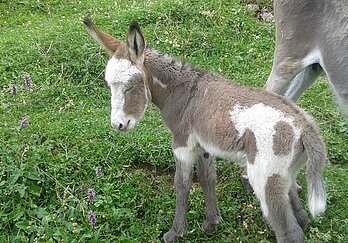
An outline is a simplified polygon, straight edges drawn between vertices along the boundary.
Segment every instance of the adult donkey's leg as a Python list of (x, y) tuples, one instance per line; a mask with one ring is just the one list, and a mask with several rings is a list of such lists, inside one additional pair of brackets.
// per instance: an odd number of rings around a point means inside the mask
[(216, 187), (216, 175), (215, 162), (215, 158), (210, 155), (206, 151), (202, 151), (198, 159), (197, 168), (197, 173), (199, 181), (204, 193), (205, 203), (205, 216), (206, 218), (202, 226), (204, 233), (209, 235), (214, 233), (216, 229), (216, 225), (220, 222), (221, 218), (219, 210), (217, 206), (217, 201), (215, 185)]
[(285, 92), (284, 96), (288, 99), (295, 101), (299, 100), (298, 99), (304, 92), (316, 79), (323, 71), (322, 67), (317, 63), (308, 66), (293, 79), (290, 84), (288, 88)]
[(348, 124), (348, 52), (347, 48), (340, 48), (343, 46), (338, 46), (334, 48), (329, 47), (325, 50), (323, 58), (324, 65), (324, 69), (338, 100), (338, 102), (345, 115), (346, 121)]
[(173, 223), (171, 228), (168, 232), (164, 234), (163, 239), (166, 243), (168, 242), (172, 242), (181, 237), (186, 233), (187, 227), (187, 220), (186, 215), (188, 207), (188, 199), (190, 190), (192, 183), (192, 174), (193, 162), (195, 157), (192, 151), (185, 147), (181, 147), (174, 149), (174, 151), (176, 162), (176, 169), (174, 181), (174, 184), (176, 192), (176, 200), (175, 215)]

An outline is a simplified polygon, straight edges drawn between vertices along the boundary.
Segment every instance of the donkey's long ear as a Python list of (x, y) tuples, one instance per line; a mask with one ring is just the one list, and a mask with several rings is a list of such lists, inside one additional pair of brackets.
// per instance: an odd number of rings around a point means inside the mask
[(135, 22), (132, 22), (129, 27), (128, 33), (127, 44), (131, 61), (137, 64), (142, 64), (144, 60), (144, 51), (146, 47), (146, 43), (143, 34), (141, 33), (139, 25)]
[(111, 57), (114, 54), (120, 45), (121, 43), (114, 37), (108, 34), (97, 29), (96, 27), (90, 19), (86, 17), (83, 21), (83, 22), (86, 26), (89, 33), (105, 50), (107, 50)]

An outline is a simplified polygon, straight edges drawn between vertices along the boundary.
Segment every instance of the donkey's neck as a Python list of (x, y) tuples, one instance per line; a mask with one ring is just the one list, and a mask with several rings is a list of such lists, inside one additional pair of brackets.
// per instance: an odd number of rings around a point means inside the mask
[(162, 54), (155, 50), (151, 49), (147, 49), (146, 53), (145, 62), (145, 66), (147, 73), (149, 84), (148, 84), (151, 92), (152, 98), (153, 103), (157, 106), (162, 110), (165, 106), (167, 102), (169, 102), (173, 99), (187, 99), (190, 93), (198, 81), (200, 76), (204, 75), (204, 72), (193, 68), (165, 54)]

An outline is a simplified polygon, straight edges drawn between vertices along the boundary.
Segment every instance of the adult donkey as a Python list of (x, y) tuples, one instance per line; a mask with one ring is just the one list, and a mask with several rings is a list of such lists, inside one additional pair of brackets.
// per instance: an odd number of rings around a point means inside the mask
[(172, 146), (176, 161), (175, 183), (176, 193), (176, 202), (175, 215), (172, 227), (163, 237), (165, 242), (172, 242), (183, 235), (187, 228), (186, 212), (187, 214), (189, 192), (191, 187), (193, 166), (196, 161), (199, 181), (204, 191), (206, 219), (202, 227), (206, 234), (214, 233), (216, 224), (220, 221), (220, 213), (217, 204), (215, 185), (216, 183), (215, 156), (230, 158), (237, 156), (246, 167), (250, 182), (261, 205), (262, 212), (275, 232), (278, 242), (304, 242), (304, 230), (308, 219), (299, 199), (295, 185), (296, 178), (301, 167), (307, 163), (307, 174), (309, 205), (310, 212), (314, 216), (325, 211), (326, 195), (322, 176), (322, 172), (326, 157), (326, 149), (313, 120), (298, 107), (280, 96), (256, 89), (240, 86), (217, 75), (193, 68), (147, 47), (143, 36), (136, 22), (130, 25), (126, 43), (121, 43), (115, 38), (97, 29), (89, 19), (83, 20), (93, 38), (112, 55), (106, 67), (105, 78), (111, 90), (111, 126), (121, 131), (132, 130), (143, 115), (149, 102), (152, 101), (160, 110), (162, 118), (173, 135)]
[(274, 4), (274, 9), (276, 24), (276, 44), (272, 71), (266, 83), (266, 90), (280, 94), (291, 100), (297, 100), (301, 95), (315, 80), (324, 70), (334, 92), (344, 112), (348, 115), (348, 1), (344, 0), (276, 0)]
[[(291, 100), (296, 101), (324, 70), (331, 86), (343, 111), (348, 119), (348, 1), (336, 0), (275, 0), (274, 5), (274, 9), (276, 24), (276, 44), (272, 70), (265, 86), (266, 90), (282, 95)], [(241, 177), (243, 186), (247, 191), (252, 192), (253, 190), (248, 181), (247, 175), (245, 174)]]

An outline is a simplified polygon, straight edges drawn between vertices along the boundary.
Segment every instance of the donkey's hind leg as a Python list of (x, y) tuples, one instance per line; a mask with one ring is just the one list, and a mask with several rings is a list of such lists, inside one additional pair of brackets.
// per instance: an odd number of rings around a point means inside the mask
[(221, 218), (219, 210), (217, 206), (217, 201), (215, 185), (216, 187), (216, 178), (215, 159), (208, 153), (203, 150), (200, 154), (197, 165), (197, 174), (199, 181), (204, 193), (205, 205), (205, 216), (206, 218), (202, 226), (203, 232), (208, 235), (213, 234), (216, 229), (216, 224), (220, 223)]
[(297, 184), (293, 184), (290, 189), (289, 194), (290, 199), (293, 211), (297, 221), (301, 228), (304, 230), (308, 222), (308, 218), (307, 214), (303, 208), (299, 197), (298, 192)]
[[(261, 207), (264, 215), (273, 229), (275, 233), (278, 243), (295, 243), (304, 242), (304, 233), (302, 229), (299, 225), (293, 211), (289, 196), (289, 191), (290, 181), (283, 177), (276, 174), (270, 175), (272, 176), (259, 177), (258, 180), (254, 178), (250, 178), (250, 181), (254, 188), (256, 196), (258, 197), (261, 203)], [(263, 189), (260, 185), (262, 184), (260, 180), (265, 180), (265, 186)], [(259, 182), (259, 186), (255, 183)]]

